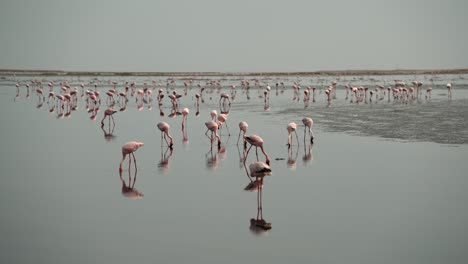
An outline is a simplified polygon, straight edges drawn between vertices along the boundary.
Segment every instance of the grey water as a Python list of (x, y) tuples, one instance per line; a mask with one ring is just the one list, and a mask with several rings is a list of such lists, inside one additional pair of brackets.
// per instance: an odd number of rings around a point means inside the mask
[[(0, 78), (1, 167), (0, 202), (0, 263), (243, 263), (467, 263), (466, 245), (468, 234), (468, 179), (468, 121), (468, 75), (424, 75), (419, 76), (373, 76), (339, 77), (336, 99), (327, 102), (324, 90), (337, 77), (258, 76), (263, 88), (256, 87), (252, 79), (249, 91), (241, 89), (242, 76), (212, 77), (176, 77), (176, 83), (166, 88), (167, 78), (155, 76), (156, 85), (147, 77), (123, 76), (102, 77), (30, 76)], [(242, 144), (237, 145), (238, 123), (243, 120), (249, 123), (248, 134), (258, 134), (264, 139), (266, 152), (270, 155), (272, 175), (265, 177), (259, 205), (258, 193), (243, 190), (250, 182), (244, 166)], [(357, 103), (343, 88), (345, 83), (373, 88), (381, 84), (392, 85), (395, 79), (423, 81), (423, 92), (417, 101), (397, 102), (386, 97)], [(115, 104), (115, 126), (106, 119), (102, 128), (100, 123), (107, 105), (105, 91), (111, 88), (113, 79), (118, 82), (117, 90), (123, 91), (125, 81), (137, 83), (137, 89), (142, 89), (145, 82), (154, 89), (152, 103), (139, 104), (132, 96), (126, 106)], [(56, 83), (55, 94), (59, 93), (59, 81), (68, 80), (79, 92), (77, 109), (67, 113), (47, 102), (47, 83), (52, 80)], [(228, 122), (230, 137), (225, 126), (221, 130), (222, 145), (219, 150), (205, 135), (205, 124), (213, 110), (229, 111)], [(183, 81), (195, 78), (180, 101), (180, 108), (191, 109), (183, 132), (181, 127), (182, 115), (174, 115), (166, 91), (184, 94)], [(146, 144), (136, 151), (137, 171), (125, 161), (123, 173), (119, 174), (122, 146), (128, 141), (140, 141)], [(93, 91), (96, 82), (102, 98), (100, 111), (87, 111), (85, 96), (81, 97), (81, 83)], [(170, 123), (174, 144), (172, 151), (166, 146), (156, 125), (160, 120)], [(314, 118), (314, 145), (305, 139), (301, 120), (305, 115)], [(43, 80), (46, 102), (42, 102), (32, 87), (28, 96), (25, 84), (33, 80)], [(296, 121), (299, 141), (293, 135), (293, 147), (288, 151), (286, 124)], [(230, 107), (219, 103), (219, 92), (231, 93), (231, 85), (236, 85), (236, 94)], [(317, 87), (315, 101), (304, 102), (302, 90), (309, 85)], [(251, 220), (261, 215), (271, 225), (268, 231), (251, 225)], [(198, 83), (206, 88), (197, 113), (195, 93), (199, 92)], [(300, 100), (293, 101), (293, 81), (301, 84)], [(219, 79), (223, 87), (211, 89), (205, 82)], [(164, 91), (163, 105), (159, 107), (156, 97), (161, 87)], [(265, 101), (263, 90), (268, 82), (271, 88), (269, 101)], [(453, 96), (449, 98), (445, 86), (449, 82), (454, 83)], [(246, 164), (257, 160), (253, 149), (249, 154)], [(430, 98), (424, 98), (427, 86), (434, 87)], [(276, 82), (285, 82), (285, 88), (276, 87)], [(132, 192), (142, 194), (136, 200)], [(265, 159), (259, 150), (259, 160)]]

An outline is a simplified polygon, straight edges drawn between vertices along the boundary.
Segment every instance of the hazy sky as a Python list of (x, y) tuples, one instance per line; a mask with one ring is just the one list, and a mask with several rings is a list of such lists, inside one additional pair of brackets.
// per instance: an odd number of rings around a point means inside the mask
[(268, 0), (240, 0), (232, 1), (212, 0), (167, 1), (79, 0), (2, 0), (0, 4), (0, 68), (93, 71), (232, 71), (236, 72), (259, 71), (305, 71), (351, 69), (395, 69), (468, 68), (468, 0), (363, 0), (359, 1), (333, 0), (278, 1)]

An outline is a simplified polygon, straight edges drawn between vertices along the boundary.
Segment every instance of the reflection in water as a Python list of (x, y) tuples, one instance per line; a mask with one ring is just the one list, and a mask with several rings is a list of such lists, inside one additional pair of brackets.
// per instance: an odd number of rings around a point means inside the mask
[(288, 168), (292, 169), (292, 170), (296, 169), (296, 161), (298, 156), (299, 150), (299, 146), (297, 146), (296, 151), (293, 151), (293, 147), (288, 148), (288, 155), (287, 164)]
[(109, 118), (108, 126), (105, 126), (103, 123), (101, 126), (101, 130), (103, 131), (105, 140), (108, 142), (114, 141), (113, 140), (117, 137), (113, 134), (115, 126), (115, 122), (112, 123), (112, 125)]
[(165, 148), (165, 151), (163, 146), (161, 146), (161, 158), (158, 164), (158, 167), (161, 172), (166, 173), (169, 171), (170, 165), (170, 159), (173, 153), (173, 148), (168, 146), (168, 147)]
[[(210, 169), (217, 169), (218, 165), (218, 152), (214, 153), (213, 154), (213, 149), (211, 144), (210, 149), (205, 155), (206, 161), (206, 167)], [(219, 148), (218, 149), (219, 151)]]
[(122, 183), (122, 190), (121, 188), (122, 195), (130, 199), (135, 200), (143, 198), (144, 195), (137, 190), (136, 191), (135, 187), (137, 172), (137, 168), (135, 165), (134, 174), (132, 178), (131, 170), (131, 166), (129, 166), (128, 169), (128, 185), (124, 179), (123, 175), (123, 171), (121, 168), (119, 171), (120, 179)]
[(312, 153), (313, 148), (313, 144), (311, 143), (307, 144), (304, 144), (304, 154), (302, 158), (304, 165), (306, 165), (313, 160), (313, 151)]

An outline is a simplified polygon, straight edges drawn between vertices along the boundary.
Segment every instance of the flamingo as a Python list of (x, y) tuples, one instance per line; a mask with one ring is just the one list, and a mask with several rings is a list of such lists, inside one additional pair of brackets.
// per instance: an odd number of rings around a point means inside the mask
[(220, 96), (219, 104), (221, 105), (221, 100), (223, 105), (227, 99), (228, 102), (230, 106), (231, 104), (231, 102), (229, 98), (229, 94), (227, 93), (221, 93)]
[[(163, 137), (163, 135), (166, 142), (169, 146), (171, 149), (173, 146), (173, 138), (170, 136), (169, 131), (170, 125), (165, 122), (161, 122), (157, 124), (158, 129), (161, 131), (161, 140)], [(167, 142), (167, 140), (166, 136), (170, 138), (170, 143)], [(162, 140), (161, 143), (162, 145)]]
[(244, 135), (244, 140), (251, 144), (246, 153), (244, 159), (244, 163), (248, 156), (248, 154), (249, 152), (253, 145), (254, 146), (256, 147), (257, 160), (258, 158), (258, 147), (260, 147), (263, 154), (264, 154), (266, 161), (266, 162), (269, 166), (270, 162), (270, 159), (268, 155), (265, 151), (263, 146), (264, 142), (262, 138), (260, 136), (256, 135), (248, 135), (250, 136)]
[(448, 90), (448, 94), (450, 98), (452, 94), (452, 83), (448, 83), (446, 86)]
[(296, 123), (292, 122), (287, 125), (288, 137), (288, 142), (287, 144), (288, 148), (291, 147), (292, 139), (292, 133), (293, 131), (296, 135), (297, 143), (299, 146), (298, 136), (296, 131), (297, 125)]
[(249, 165), (250, 175), (252, 177), (262, 177), (271, 175), (272, 171), (269, 165), (261, 161), (258, 161), (254, 162)]
[[(140, 147), (144, 146), (144, 143), (140, 142), (134, 142), (129, 142), (125, 144), (122, 148), (122, 161), (121, 159), (119, 170), (122, 171), (122, 164), (125, 159), (126, 155), (130, 155), (131, 154), (134, 160), (135, 165), (135, 169), (137, 168), (136, 161), (134, 154), (134, 152), (138, 150)], [(129, 168), (131, 164), (131, 157), (129, 157)]]
[(218, 149), (221, 145), (221, 140), (217, 132), (219, 127), (218, 123), (212, 120), (211, 121), (205, 122), (206, 128), (207, 126), (207, 131), (206, 130), (205, 134), (208, 138), (207, 132), (208, 133), (208, 131), (211, 131), (211, 136), (210, 138), (212, 142), (213, 140), (213, 135), (215, 135), (218, 140)]
[(112, 120), (115, 125), (114, 117), (113, 119), (113, 114), (117, 112), (116, 110), (112, 108), (109, 108), (104, 111), (104, 116), (102, 120), (101, 121), (101, 126), (104, 126), (104, 121), (107, 116), (109, 116), (109, 122), (112, 118)]
[(228, 115), (226, 114), (219, 114), (217, 118), (219, 122), (218, 121), (219, 127), (220, 129), (222, 124), (226, 124), (226, 127), (228, 132), (228, 136), (230, 136), (230, 132), (226, 121), (227, 121)]
[(311, 143), (313, 143), (314, 135), (312, 129), (313, 125), (313, 121), (312, 118), (306, 117), (305, 116), (302, 120), (303, 123), (305, 127), (304, 128), (304, 141), (305, 143), (306, 129), (307, 128), (309, 128), (309, 132), (310, 138)]
[[(240, 129), (238, 137), (237, 145), (238, 145), (241, 133), (242, 131), (243, 133), (244, 137), (247, 131), (248, 127), (248, 126), (247, 122), (243, 121), (242, 120), (239, 124), (239, 129)], [(244, 148), (246, 148), (246, 143), (244, 140)]]
[(184, 127), (185, 122), (187, 118), (187, 116), (189, 113), (190, 112), (188, 108), (184, 108), (182, 112), (183, 116), (182, 127)]

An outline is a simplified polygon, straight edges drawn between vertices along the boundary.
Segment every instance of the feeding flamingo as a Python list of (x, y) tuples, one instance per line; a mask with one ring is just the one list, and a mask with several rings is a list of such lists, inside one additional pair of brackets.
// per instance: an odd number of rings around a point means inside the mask
[[(134, 152), (138, 150), (140, 147), (144, 146), (144, 143), (140, 142), (127, 142), (122, 148), (122, 159), (120, 163), (120, 167), (119, 168), (121, 172), (122, 170), (122, 164), (125, 159), (126, 155), (130, 155), (131, 154), (134, 160), (135, 168), (136, 169), (137, 168), (136, 161), (134, 154)], [(129, 157), (129, 168), (131, 164), (131, 157)]]
[[(243, 121), (242, 120), (239, 124), (239, 129), (240, 129), (238, 137), (237, 145), (238, 145), (241, 133), (242, 132), (243, 132), (243, 136), (245, 136), (246, 132), (247, 132), (248, 126), (247, 122)], [(246, 147), (246, 143), (244, 139), (244, 150)]]
[(287, 144), (288, 148), (291, 147), (292, 139), (292, 133), (293, 131), (296, 135), (297, 143), (299, 146), (298, 136), (296, 131), (297, 125), (296, 123), (292, 122), (287, 125), (288, 137), (288, 142)]
[(304, 141), (305, 143), (306, 129), (307, 127), (309, 130), (310, 142), (313, 143), (314, 135), (312, 129), (313, 125), (313, 121), (312, 118), (306, 117), (305, 116), (302, 120), (303, 123), (305, 127), (304, 128)]
[[(169, 146), (171, 149), (173, 146), (173, 138), (170, 136), (169, 131), (170, 125), (165, 122), (161, 122), (157, 124), (158, 129), (161, 131), (161, 139), (163, 139), (163, 135), (166, 142)], [(170, 138), (170, 142), (169, 144), (166, 137), (168, 137)], [(162, 140), (161, 143), (162, 145)]]
[(258, 147), (260, 147), (263, 154), (264, 154), (266, 161), (266, 162), (269, 166), (270, 162), (270, 159), (268, 155), (265, 151), (263, 146), (264, 142), (262, 138), (260, 136), (256, 135), (250, 135), (248, 136), (244, 135), (244, 140), (246, 140), (251, 145), (248, 149), (246, 153), (244, 159), (244, 163), (247, 158), (250, 150), (254, 145), (256, 147), (256, 151), (257, 159), (258, 161)]

